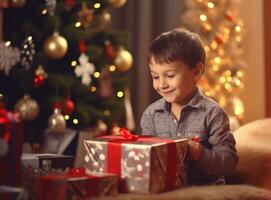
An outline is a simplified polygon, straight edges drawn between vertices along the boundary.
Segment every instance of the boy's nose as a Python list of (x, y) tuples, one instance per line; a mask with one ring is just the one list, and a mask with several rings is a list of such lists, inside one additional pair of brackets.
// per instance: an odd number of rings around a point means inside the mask
[(162, 78), (159, 80), (159, 88), (164, 89), (162, 88), (167, 88), (168, 86), (168, 84), (166, 80)]

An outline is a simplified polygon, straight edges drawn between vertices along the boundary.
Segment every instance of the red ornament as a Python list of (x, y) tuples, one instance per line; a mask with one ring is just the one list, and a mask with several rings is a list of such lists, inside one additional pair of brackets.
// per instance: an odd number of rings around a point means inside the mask
[(53, 107), (53, 110), (58, 109), (62, 110), (62, 105), (60, 101), (56, 101)]
[(33, 80), (33, 83), (34, 87), (38, 87), (42, 85), (43, 85), (44, 81), (44, 77), (40, 74), (41, 75), (36, 75)]
[(216, 36), (215, 39), (215, 40), (218, 45), (223, 43), (223, 41), (221, 37), (220, 36)]
[(74, 102), (71, 100), (69, 99), (65, 101), (63, 107), (63, 114), (71, 115), (73, 113), (74, 109)]
[(112, 62), (114, 61), (116, 54), (115, 56), (115, 52), (111, 43), (108, 39), (106, 42), (105, 40), (105, 53), (109, 61)]
[(85, 53), (87, 50), (87, 48), (85, 42), (82, 40), (80, 40), (79, 43), (79, 49), (81, 53)]
[(75, 5), (75, 0), (64, 0), (65, 5), (70, 9)]
[(233, 16), (229, 15), (230, 14), (225, 14), (225, 18), (229, 21), (233, 21)]

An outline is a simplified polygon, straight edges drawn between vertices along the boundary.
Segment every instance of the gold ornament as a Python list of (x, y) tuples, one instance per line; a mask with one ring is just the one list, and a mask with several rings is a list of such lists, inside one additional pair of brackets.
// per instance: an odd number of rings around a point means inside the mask
[(114, 62), (118, 70), (122, 72), (126, 72), (127, 71), (132, 67), (133, 61), (132, 55), (126, 50), (124, 48), (120, 48), (116, 55), (115, 60)]
[(84, 28), (88, 28), (93, 19), (94, 10), (89, 8), (88, 7), (86, 4), (83, 4), (81, 9), (78, 13), (78, 19), (81, 23)]
[(11, 6), (14, 7), (23, 7), (25, 5), (26, 1), (27, 0), (11, 0)]
[(103, 11), (101, 15), (99, 17), (100, 23), (104, 25), (108, 23), (111, 19), (111, 16), (109, 12), (107, 11)]
[(48, 127), (49, 131), (53, 132), (54, 133), (60, 134), (63, 133), (66, 127), (66, 122), (63, 115), (62, 115), (60, 110), (57, 107), (55, 110), (54, 108), (54, 113), (49, 117), (48, 122)]
[(66, 53), (68, 49), (68, 45), (67, 40), (63, 37), (59, 35), (60, 34), (56, 32), (51, 36), (48, 37), (45, 41), (43, 47), (43, 49), (45, 53), (49, 58), (54, 59), (59, 59), (63, 57)]
[(126, 0), (108, 0), (109, 3), (112, 7), (117, 8), (123, 6), (126, 2)]
[(24, 121), (31, 121), (35, 119), (38, 116), (39, 112), (39, 106), (37, 102), (28, 95), (24, 95), (24, 97), (18, 101), (15, 105), (15, 111), (19, 113), (21, 117)]

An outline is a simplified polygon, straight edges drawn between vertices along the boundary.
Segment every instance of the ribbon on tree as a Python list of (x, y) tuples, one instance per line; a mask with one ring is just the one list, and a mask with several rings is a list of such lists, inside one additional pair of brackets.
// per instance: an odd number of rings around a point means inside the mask
[(162, 143), (166, 143), (167, 147), (167, 154), (166, 177), (166, 188), (170, 190), (174, 188), (175, 186), (176, 181), (177, 163), (177, 150), (175, 141), (167, 139), (149, 136), (133, 135), (130, 131), (125, 128), (121, 128), (119, 132), (121, 134), (117, 135), (101, 136), (98, 138), (103, 138), (108, 140), (107, 159), (107, 172), (112, 173), (118, 174), (119, 178), (121, 175), (121, 147), (123, 143), (135, 142), (149, 142)]

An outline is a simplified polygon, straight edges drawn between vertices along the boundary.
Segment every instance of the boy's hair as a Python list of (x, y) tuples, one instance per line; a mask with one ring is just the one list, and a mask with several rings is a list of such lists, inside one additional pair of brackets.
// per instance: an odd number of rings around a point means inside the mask
[(151, 63), (152, 58), (157, 64), (171, 63), (176, 61), (180, 61), (186, 64), (191, 68), (195, 67), (199, 63), (205, 64), (206, 56), (204, 48), (198, 34), (191, 32), (183, 28), (178, 29), (174, 29), (168, 32), (163, 33), (154, 40), (151, 45), (149, 49), (148, 62)]

